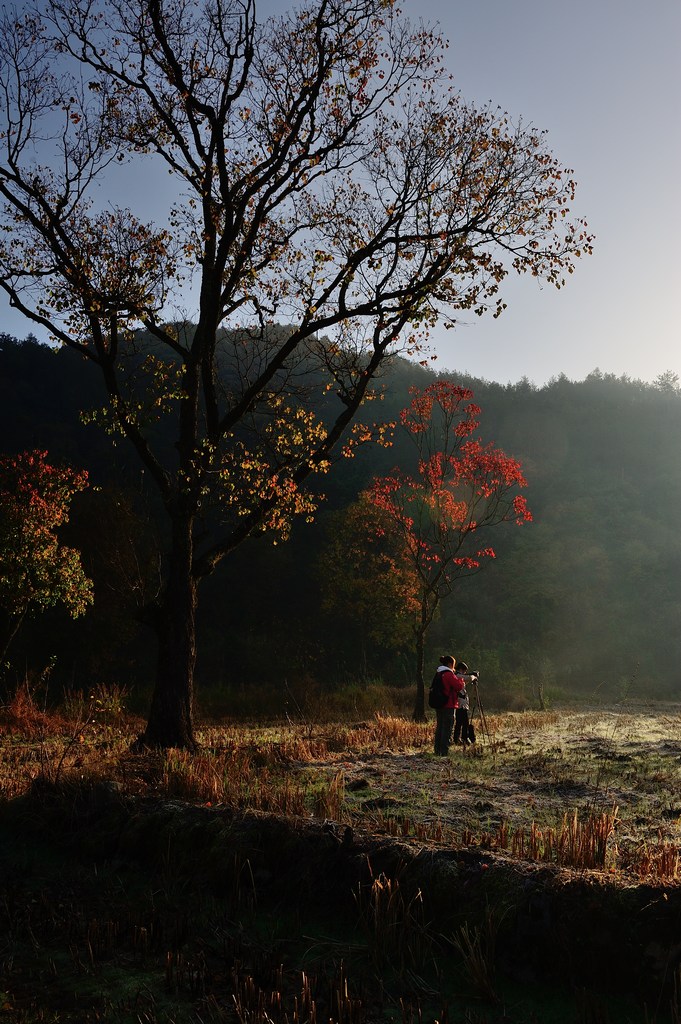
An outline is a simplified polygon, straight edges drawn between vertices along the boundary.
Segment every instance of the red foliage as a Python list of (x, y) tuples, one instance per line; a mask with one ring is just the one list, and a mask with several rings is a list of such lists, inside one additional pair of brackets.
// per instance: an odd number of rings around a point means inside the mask
[(31, 522), (45, 530), (53, 530), (62, 525), (68, 520), (68, 508), (73, 495), (87, 486), (88, 477), (87, 470), (77, 471), (70, 468), (60, 468), (49, 464), (46, 460), (48, 455), (46, 451), (35, 450), (23, 452), (13, 456), (0, 456), (0, 502), (6, 515), (10, 509), (20, 513), (25, 522), (27, 517)]
[(400, 421), (419, 449), (418, 475), (414, 477), (399, 471), (373, 481), (368, 493), (370, 502), (385, 514), (388, 520), (399, 527), (409, 557), (425, 591), (432, 589), (438, 598), (449, 592), (456, 578), (478, 570), (485, 559), (495, 558), (494, 550), (488, 546), (479, 546), (479, 532), (503, 522), (527, 523), (533, 519), (525, 498), (515, 492), (527, 484), (520, 463), (493, 444), (472, 436), (479, 426), (480, 408), (472, 402), (472, 390), (445, 381), (438, 381), (421, 392), (412, 389), (412, 402), (400, 415)]

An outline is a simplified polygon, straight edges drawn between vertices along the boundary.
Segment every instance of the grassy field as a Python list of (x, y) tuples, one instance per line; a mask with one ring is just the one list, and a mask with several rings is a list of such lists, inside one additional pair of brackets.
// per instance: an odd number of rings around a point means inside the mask
[(290, 1024), (445, 1021), (449, 1024), (623, 1024), (680, 1024), (681, 890), (679, 883), (681, 796), (681, 706), (626, 706), (478, 715), (476, 746), (452, 749), (447, 760), (431, 754), (433, 726), (382, 713), (344, 722), (291, 721), (253, 726), (214, 721), (201, 727), (199, 754), (172, 751), (132, 755), (128, 747), (142, 724), (126, 713), (123, 694), (101, 691), (48, 713), (21, 689), (0, 713), (1, 755), (0, 1022), (77, 1022)]

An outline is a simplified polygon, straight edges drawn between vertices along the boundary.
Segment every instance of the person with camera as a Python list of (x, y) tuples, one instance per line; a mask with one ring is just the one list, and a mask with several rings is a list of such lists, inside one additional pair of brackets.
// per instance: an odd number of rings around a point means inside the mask
[(468, 665), (464, 662), (456, 662), (455, 673), (464, 683), (464, 687), (458, 693), (453, 736), (453, 744), (467, 746), (475, 742), (470, 723), (470, 700), (466, 684), (477, 684), (478, 673), (469, 671)]

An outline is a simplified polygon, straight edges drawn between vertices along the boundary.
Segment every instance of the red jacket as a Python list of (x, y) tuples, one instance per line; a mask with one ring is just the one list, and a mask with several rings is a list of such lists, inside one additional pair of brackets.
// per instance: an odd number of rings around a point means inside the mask
[(439, 666), (437, 671), (442, 673), (442, 679), (443, 689), (447, 699), (444, 708), (454, 709), (458, 707), (458, 695), (465, 687), (465, 681), (446, 666)]

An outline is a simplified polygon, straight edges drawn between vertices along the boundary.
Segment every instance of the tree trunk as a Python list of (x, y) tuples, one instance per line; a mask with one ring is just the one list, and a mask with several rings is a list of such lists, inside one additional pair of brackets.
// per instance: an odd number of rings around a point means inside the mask
[(192, 573), (192, 517), (176, 517), (173, 526), (173, 543), (168, 583), (162, 603), (158, 609), (155, 626), (158, 640), (158, 649), (156, 678), (146, 730), (137, 742), (136, 747), (175, 747), (193, 750), (197, 748), (193, 724), (194, 686), (194, 672), (196, 657), (196, 631), (197, 585)]
[(437, 610), (440, 599), (436, 589), (432, 587), (424, 588), (421, 601), (420, 622), (415, 628), (416, 674), (416, 697), (413, 715), (413, 721), (426, 722), (424, 673), (425, 659), (425, 642), (427, 634)]
[(414, 722), (422, 722), (426, 721), (425, 705), (425, 690), (424, 675), (425, 653), (425, 639), (428, 626), (422, 623), (416, 631), (415, 639), (416, 655), (416, 697), (413, 715)]

